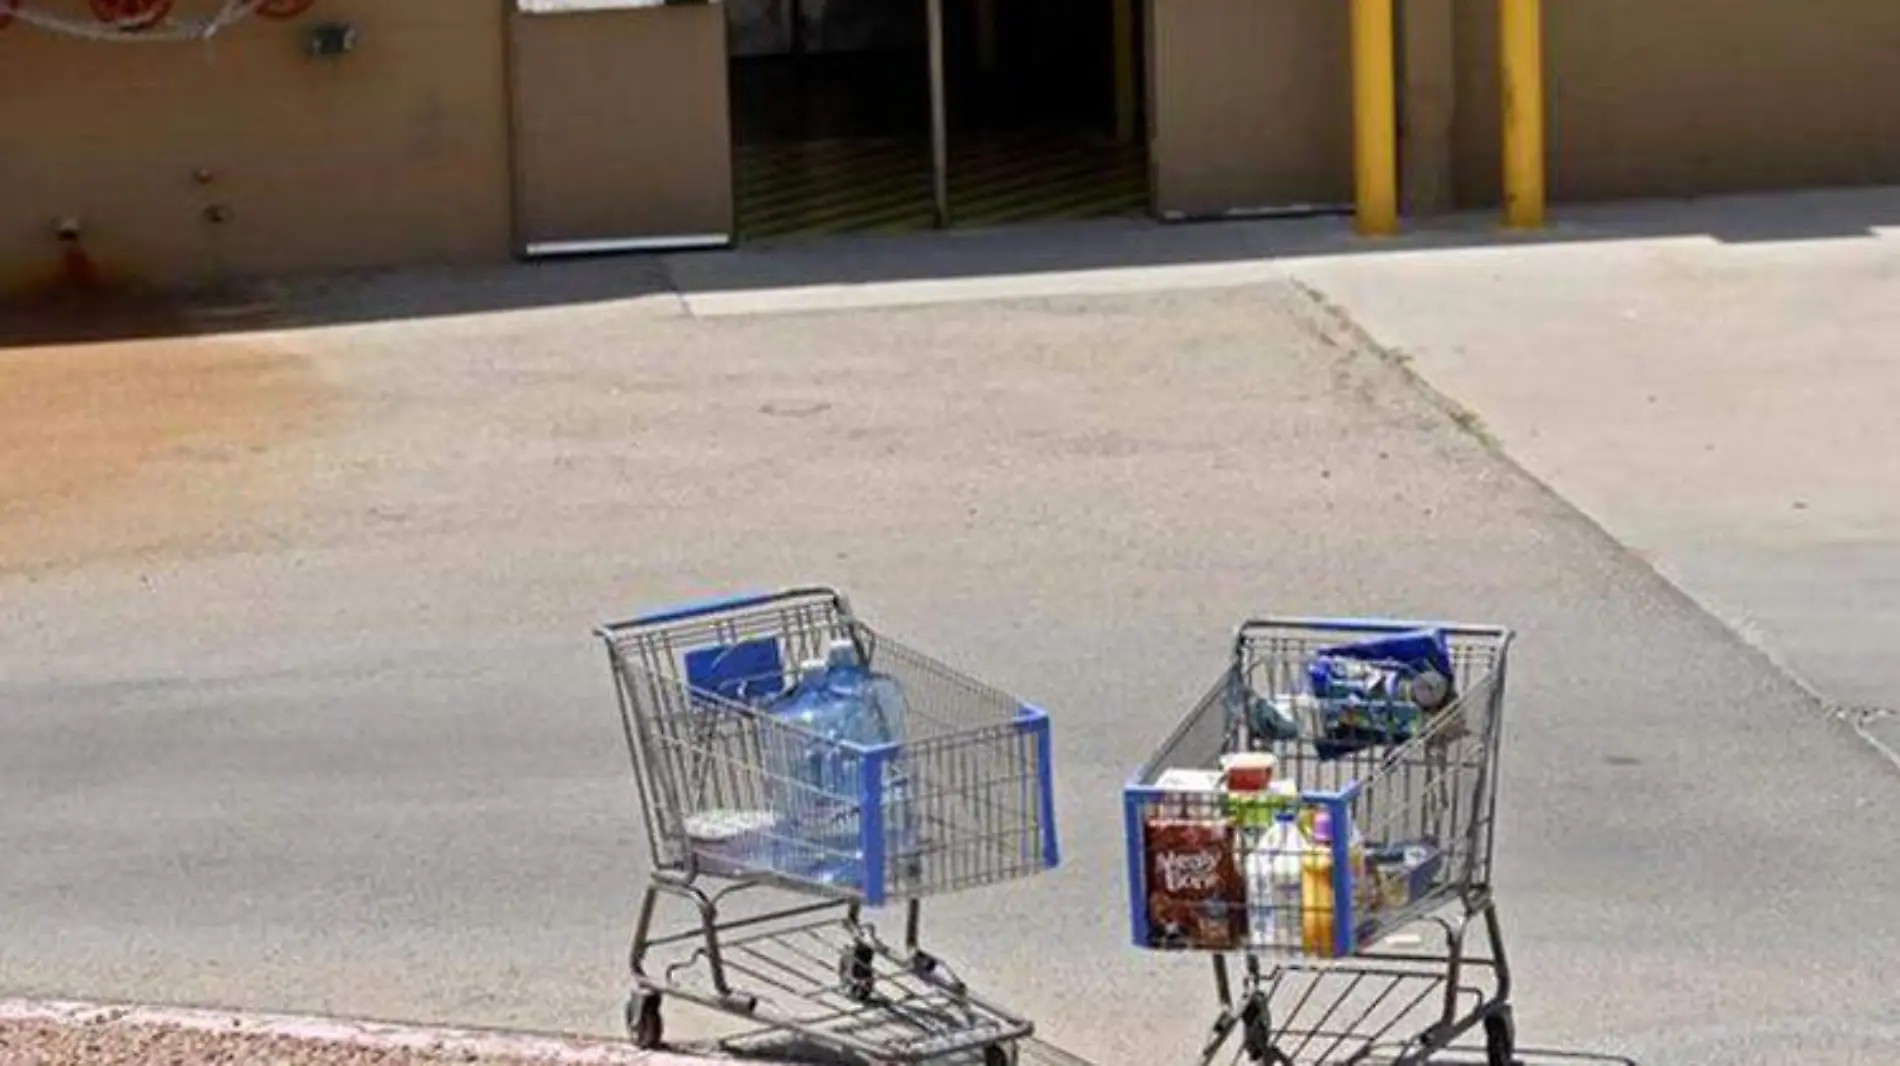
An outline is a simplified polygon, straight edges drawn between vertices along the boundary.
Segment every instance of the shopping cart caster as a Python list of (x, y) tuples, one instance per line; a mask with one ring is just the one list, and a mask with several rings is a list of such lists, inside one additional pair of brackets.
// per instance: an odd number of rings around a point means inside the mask
[(642, 1050), (653, 1050), (659, 1048), (663, 1041), (663, 1025), (660, 994), (653, 992), (637, 992), (628, 999), (625, 1010), (627, 1030), (636, 1047)]
[(1487, 1066), (1517, 1066), (1515, 1054), (1515, 1028), (1513, 1015), (1510, 1007), (1503, 1007), (1483, 1019), (1485, 1038)]
[(1017, 1066), (1019, 1058), (1016, 1046), (1012, 1044), (1006, 1045), (999, 1044), (986, 1047), (983, 1053), (983, 1066)]
[(1242, 1009), (1240, 1019), (1242, 1034), (1242, 1049), (1247, 1062), (1255, 1066), (1293, 1066), (1292, 1061), (1274, 1045), (1271, 1036), (1271, 1029), (1265, 996), (1255, 993)]
[(839, 971), (845, 993), (854, 1000), (861, 1002), (868, 1000), (873, 992), (875, 980), (875, 949), (868, 945), (858, 944), (840, 957)]

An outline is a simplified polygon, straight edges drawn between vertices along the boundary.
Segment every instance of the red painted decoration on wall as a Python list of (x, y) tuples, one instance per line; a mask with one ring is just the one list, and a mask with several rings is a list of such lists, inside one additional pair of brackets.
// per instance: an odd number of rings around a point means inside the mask
[(98, 20), (126, 32), (136, 32), (152, 28), (164, 20), (172, 10), (174, 0), (90, 0), (91, 9)]
[(315, 0), (263, 0), (255, 10), (256, 14), (275, 19), (287, 19), (294, 18), (304, 13), (314, 6)]

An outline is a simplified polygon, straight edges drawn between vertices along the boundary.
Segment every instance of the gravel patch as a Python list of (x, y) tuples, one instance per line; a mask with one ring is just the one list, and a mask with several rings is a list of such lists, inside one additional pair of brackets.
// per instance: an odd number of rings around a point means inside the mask
[(144, 1066), (155, 1064), (267, 1063), (276, 1064), (359, 1064), (363, 1066), (430, 1066), (447, 1063), (483, 1063), (499, 1065), (523, 1060), (485, 1057), (473, 1053), (439, 1054), (303, 1040), (257, 1034), (204, 1032), (174, 1028), (86, 1023), (76, 1025), (45, 1022), (0, 1023), (0, 1064), (7, 1066), (48, 1066), (85, 1063), (89, 1066)]
[(621, 1044), (575, 1041), (554, 1037), (418, 1028), (342, 1020), (222, 1014), (215, 1012), (61, 1004), (0, 1003), (0, 1066), (200, 1066), (204, 1064), (268, 1064), (278, 1066), (686, 1066), (711, 1060), (643, 1052)]

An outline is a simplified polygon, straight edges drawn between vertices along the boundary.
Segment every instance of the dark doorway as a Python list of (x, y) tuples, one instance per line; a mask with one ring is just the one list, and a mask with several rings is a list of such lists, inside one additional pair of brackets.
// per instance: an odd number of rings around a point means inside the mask
[(946, 75), (950, 121), (950, 211), (954, 224), (987, 225), (1141, 212), (1148, 204), (1142, 89), (1141, 0), (945, 0)]
[(828, 233), (918, 230), (938, 223), (932, 124), (932, 80), (940, 74), (945, 111), (948, 222), (955, 225), (983, 225), (1140, 212), (1147, 206), (1139, 0), (942, 0), (943, 69), (931, 70), (929, 0), (728, 0), (732, 63), (736, 179), (740, 237), (753, 240)]
[(727, 0), (734, 118), (736, 196), (740, 237), (757, 239), (814, 233), (916, 228), (931, 225), (930, 80), (925, 0)]

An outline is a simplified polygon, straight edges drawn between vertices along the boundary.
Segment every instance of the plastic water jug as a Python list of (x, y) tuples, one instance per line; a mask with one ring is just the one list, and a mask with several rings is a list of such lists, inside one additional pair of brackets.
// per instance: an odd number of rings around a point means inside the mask
[[(846, 637), (831, 641), (827, 653), (827, 683), (842, 705), (839, 711), (847, 739), (868, 746), (902, 744), (906, 737), (908, 706), (901, 684), (894, 678), (866, 667), (854, 642)], [(907, 767), (900, 753), (887, 764), (883, 795), (883, 809), (887, 854), (898, 855), (914, 852), (917, 844), (916, 817)]]
[(798, 683), (772, 708), (776, 717), (809, 736), (781, 738), (785, 748), (774, 761), (780, 798), (776, 804), (792, 838), (785, 849), (789, 873), (831, 884), (854, 885), (863, 882), (858, 812), (859, 782), (858, 758), (839, 742), (856, 740), (852, 734), (858, 714), (856, 703), (833, 689), (826, 659), (803, 662)]

